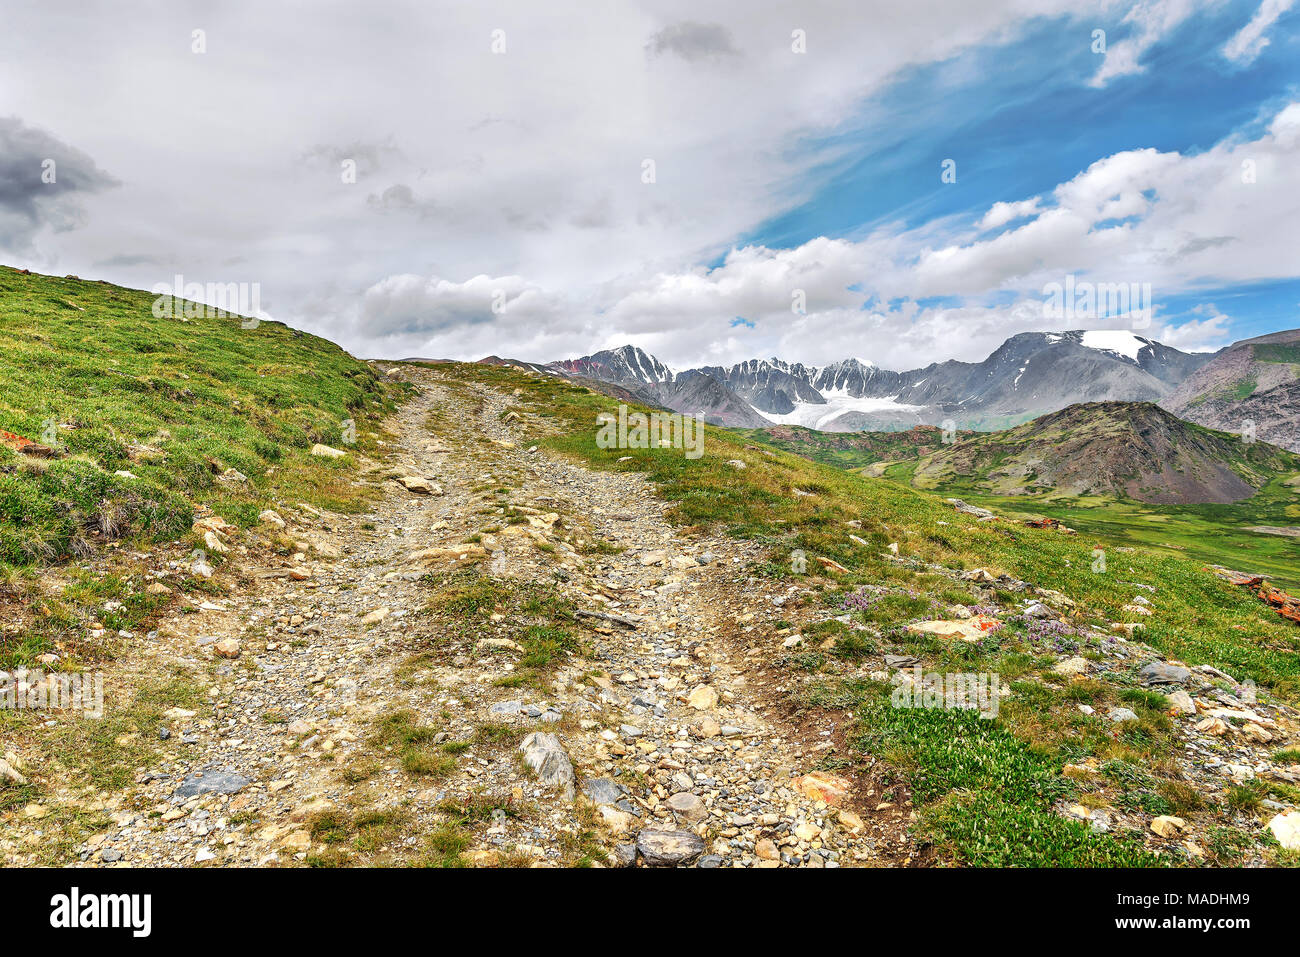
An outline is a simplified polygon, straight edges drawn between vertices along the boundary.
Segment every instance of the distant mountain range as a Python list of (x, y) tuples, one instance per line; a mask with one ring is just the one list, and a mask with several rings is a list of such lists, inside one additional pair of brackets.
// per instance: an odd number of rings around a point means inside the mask
[(710, 422), (743, 428), (793, 424), (833, 432), (888, 431), (924, 424), (983, 430), (1007, 427), (1081, 401), (1160, 401), (1171, 395), (1186, 378), (1213, 358), (1212, 354), (1186, 353), (1127, 331), (1073, 331), (1054, 333), (1024, 333), (1011, 337), (981, 363), (950, 360), (903, 373), (880, 368), (868, 361), (850, 358), (817, 368), (776, 358), (748, 360), (728, 367), (711, 366), (675, 371), (657, 358), (632, 345), (547, 364), (513, 363), (533, 369), (614, 386), (646, 403), (682, 412), (704, 412)]

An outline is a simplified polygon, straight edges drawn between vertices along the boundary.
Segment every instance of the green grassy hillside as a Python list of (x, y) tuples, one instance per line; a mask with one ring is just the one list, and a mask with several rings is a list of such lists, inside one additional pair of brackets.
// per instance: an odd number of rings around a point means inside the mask
[[(443, 366), (443, 375), (514, 392), (527, 410), (551, 425), (528, 439), (573, 457), (589, 467), (646, 473), (675, 508), (668, 514), (689, 530), (708, 527), (766, 545), (770, 561), (758, 573), (795, 584), (792, 552), (833, 559), (848, 571), (818, 585), (826, 609), (882, 630), (880, 641), (861, 639), (833, 619), (803, 633), (814, 645), (835, 638), (834, 650), (787, 656), (793, 707), (824, 712), (830, 722), (852, 713), (847, 734), (860, 753), (884, 757), (910, 786), (921, 808), (921, 826), (945, 852), (963, 863), (1072, 866), (1151, 864), (1155, 860), (1123, 835), (1096, 834), (1053, 810), (1063, 800), (1105, 802), (1163, 813), (1191, 813), (1199, 807), (1174, 770), (1181, 745), (1160, 696), (1142, 689), (1130, 673), (1062, 688), (1050, 670), (1061, 654), (1081, 654), (1100, 661), (1111, 623), (1127, 621), (1137, 582), (1152, 589), (1157, 613), (1144, 621), (1143, 641), (1188, 664), (1211, 664), (1284, 700), (1300, 700), (1300, 632), (1249, 595), (1212, 576), (1199, 562), (1160, 550), (1122, 547), (1112, 536), (1060, 535), (1009, 522), (983, 523), (955, 511), (939, 496), (756, 446), (744, 435), (710, 426), (699, 460), (670, 449), (600, 449), (596, 444), (596, 415), (611, 412), (613, 401), (563, 381), (479, 366)], [(981, 568), (1063, 593), (1079, 604), (1063, 632), (1046, 637), (1015, 616), (995, 636), (977, 643), (949, 642), (909, 633), (903, 626), (951, 603), (982, 605), (981, 590), (933, 567), (955, 570)], [(925, 655), (927, 670), (995, 673), (1010, 681), (1015, 694), (992, 723), (961, 711), (890, 708), (888, 687), (836, 666), (882, 650)], [(1061, 776), (1065, 763), (1096, 758), (1105, 772), (1099, 784), (1081, 784)], [(1110, 705), (1133, 708), (1141, 720), (1120, 734), (1101, 715)], [(1111, 560), (1101, 573), (1094, 571), (1094, 549), (1108, 549)], [(994, 588), (992, 597), (1004, 608), (1018, 603), (1017, 595)], [(1233, 810), (1213, 809), (1230, 832)], [(888, 544), (897, 543), (904, 562), (890, 560)]]
[[(850, 433), (824, 432), (798, 426), (776, 426), (762, 429), (739, 429), (735, 432), (755, 443), (793, 453), (820, 463), (847, 469), (866, 467), (880, 463), (915, 460), (943, 446), (942, 431), (936, 426), (917, 426), (907, 430), (854, 432)], [(956, 436), (961, 439), (973, 437), (976, 433), (963, 430)]]
[[(96, 282), (28, 274), (0, 266), (0, 429), (57, 449), (57, 458), (36, 458), (0, 444), (0, 583), (24, 605), (25, 586), (43, 565), (94, 555), (98, 546), (115, 541), (143, 544), (188, 539), (195, 507), (205, 504), (232, 524), (250, 526), (264, 507), (302, 502), (338, 509), (360, 508), (367, 493), (355, 483), (355, 454), (333, 460), (308, 454), (317, 441), (351, 451), (373, 445), (374, 417), (392, 404), (374, 371), (332, 343), (270, 321), (246, 330), (237, 317), (178, 319), (154, 317), (152, 294)], [(43, 605), (33, 629), (0, 635), (0, 665), (26, 663), (69, 623)], [(344, 443), (348, 419), (356, 430), (356, 445)]]
[[(375, 373), (331, 342), (268, 321), (246, 330), (237, 318), (161, 319), (152, 316), (153, 295), (94, 282), (30, 275), (0, 266), (0, 428), (63, 449), (64, 456), (44, 463), (0, 446), (0, 561), (18, 564), (65, 558), (84, 548), (88, 537), (174, 537), (188, 530), (191, 502), (202, 501), (234, 523), (251, 524), (263, 502), (294, 495), (327, 502), (352, 497), (340, 482), (348, 463), (308, 456), (313, 442), (343, 447), (344, 422), (380, 410), (385, 400)], [(247, 476), (247, 482), (220, 478), (228, 468)]]

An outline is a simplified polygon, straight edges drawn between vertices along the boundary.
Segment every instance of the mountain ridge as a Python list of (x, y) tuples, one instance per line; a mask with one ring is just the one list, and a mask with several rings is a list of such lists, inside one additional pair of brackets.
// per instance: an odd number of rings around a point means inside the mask
[[(888, 431), (927, 425), (980, 429), (1008, 426), (1085, 401), (1160, 401), (1219, 353), (1187, 353), (1127, 330), (1075, 330), (1063, 332), (1027, 332), (1011, 336), (981, 362), (949, 360), (898, 373), (855, 357), (818, 367), (778, 359), (750, 359), (727, 366), (710, 365), (678, 371), (632, 344), (572, 359), (518, 365), (612, 384), (639, 393), (650, 403), (683, 412), (704, 412), (711, 422), (731, 426), (801, 425), (824, 431)], [(699, 377), (690, 388), (681, 387), (682, 376)]]
[(1153, 403), (1104, 402), (1073, 405), (1008, 430), (979, 434), (942, 448), (921, 459), (912, 477), (916, 486), (926, 488), (961, 485), (1000, 495), (1118, 496), (1152, 504), (1225, 504), (1251, 497), (1278, 474), (1300, 471), (1300, 456), (1264, 442), (1245, 442), (1237, 436), (1187, 422)]
[(1163, 406), (1181, 417), (1208, 427), (1237, 432), (1250, 431), (1258, 438), (1300, 453), (1300, 329), (1276, 332), (1233, 343), (1187, 378), (1162, 402)]

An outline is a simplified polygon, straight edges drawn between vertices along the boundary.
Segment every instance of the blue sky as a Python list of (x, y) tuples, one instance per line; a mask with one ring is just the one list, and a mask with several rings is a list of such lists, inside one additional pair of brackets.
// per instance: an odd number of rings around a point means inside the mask
[[(1012, 202), (1047, 192), (1104, 156), (1144, 147), (1196, 156), (1223, 140), (1257, 134), (1268, 116), (1300, 91), (1300, 7), (1285, 11), (1272, 29), (1268, 46), (1247, 66), (1237, 66), (1220, 53), (1224, 40), (1242, 28), (1259, 8), (1257, 2), (1238, 2), (1207, 10), (1164, 35), (1142, 55), (1142, 72), (1116, 78), (1099, 88), (1088, 85), (1103, 57), (1089, 47), (1090, 27), (1069, 18), (1040, 19), (1025, 27), (1014, 43), (974, 47), (946, 61), (904, 69), (843, 128), (799, 148), (835, 156), (805, 182), (806, 200), (737, 238), (736, 244), (788, 249), (820, 236), (856, 239), (888, 224), (916, 228), (945, 218), (977, 220), (996, 201)], [(1166, 320), (1197, 319), (1210, 302), (1231, 313), (1228, 338), (1243, 338), (1299, 324), (1300, 278), (1207, 287), (1160, 298)], [(1117, 18), (1096, 21), (1110, 43), (1132, 36), (1136, 29)], [(956, 183), (940, 183), (940, 168), (946, 158), (956, 161)]]
[[(815, 365), (855, 356), (901, 370), (951, 358), (979, 361), (1012, 334), (1035, 329), (1136, 326), (1131, 316), (1044, 316), (1042, 290), (1071, 276), (1085, 283), (1150, 287), (1155, 317), (1141, 332), (1182, 349), (1213, 349), (1237, 338), (1300, 325), (1300, 0), (909, 0), (905, 3), (739, 0), (493, 0), (386, 0), (374, 10), (346, 0), (318, 0), (310, 11), (247, 0), (211, 5), (124, 0), (56, 18), (40, 0), (10, 0), (0, 41), (0, 262), (149, 289), (172, 282), (258, 285), (264, 315), (330, 337), (360, 356), (565, 358), (632, 342), (677, 368), (773, 356)], [(58, 184), (41, 181), (44, 160), (58, 160)], [(941, 183), (941, 163), (955, 161), (956, 183)], [(1093, 52), (1093, 30), (1106, 31), (1106, 52)]]

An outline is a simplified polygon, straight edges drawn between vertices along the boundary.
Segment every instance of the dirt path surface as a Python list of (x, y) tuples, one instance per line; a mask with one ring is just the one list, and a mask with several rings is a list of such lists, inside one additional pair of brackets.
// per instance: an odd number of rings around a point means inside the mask
[[(289, 866), (298, 864), (441, 863), (496, 865), (890, 866), (915, 862), (919, 853), (906, 835), (911, 806), (825, 760), (843, 749), (827, 729), (788, 719), (788, 690), (763, 671), (791, 637), (772, 625), (792, 593), (747, 577), (754, 547), (723, 539), (680, 536), (649, 486), (634, 474), (594, 472), (516, 442), (526, 412), (506, 395), (444, 379), (437, 370), (405, 368), (418, 393), (393, 418), (381, 499), (372, 513), (352, 517), (285, 506), (257, 534), (292, 539), (298, 554), (281, 558), (250, 545), (231, 554), (243, 567), (245, 586), (205, 601), (186, 599), (118, 664), (120, 680), (160, 673), (183, 674), (201, 686), (201, 705), (167, 710), (157, 730), (164, 759), (136, 770), (133, 783), (117, 792), (64, 788), (45, 804), (67, 801), (106, 824), (68, 852), (68, 862), (90, 865)], [(42, 824), (40, 812), (24, 808), (5, 829), (4, 859), (22, 864)]]

